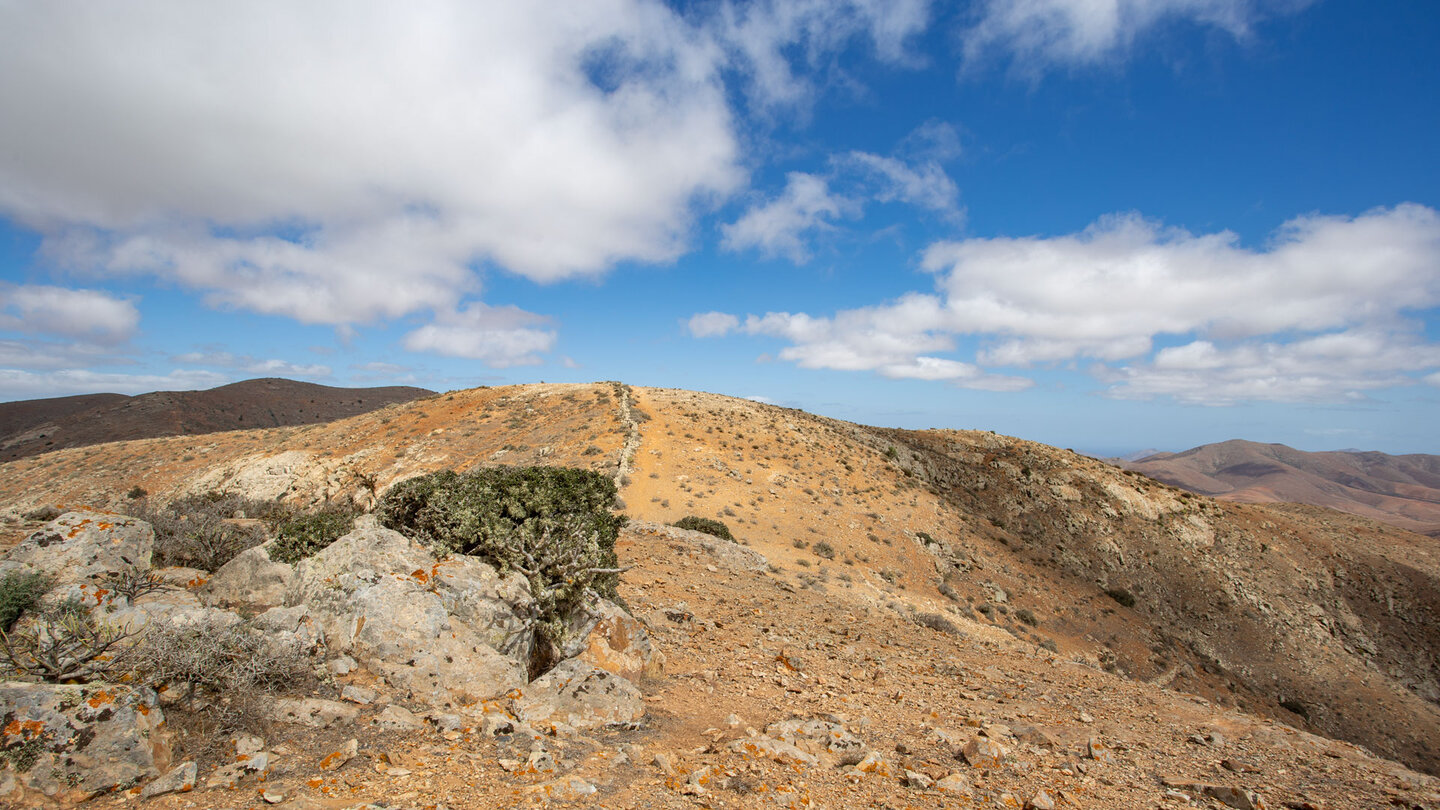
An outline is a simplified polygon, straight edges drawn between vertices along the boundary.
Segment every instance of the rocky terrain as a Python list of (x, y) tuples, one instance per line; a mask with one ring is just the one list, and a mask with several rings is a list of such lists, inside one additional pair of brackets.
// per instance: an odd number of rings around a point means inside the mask
[[(1440, 807), (1440, 703), (1434, 650), (1440, 647), (1440, 563), (1429, 538), (1320, 508), (1218, 503), (1072, 453), (985, 432), (879, 430), (734, 398), (596, 383), (457, 391), (322, 425), (143, 440), (54, 452), (0, 466), (0, 502), (12, 567), (45, 559), (94, 532), (146, 532), (131, 519), (72, 509), (127, 509), (126, 491), (138, 486), (160, 499), (222, 490), (305, 505), (349, 500), (367, 507), (393, 483), (432, 470), (503, 464), (569, 465), (614, 475), (631, 522), (617, 544), (624, 610), (597, 607), (562, 664), (529, 684), (514, 652), (524, 643), (524, 594), (468, 558), (443, 560), (365, 517), (335, 545), (293, 565), (274, 562), (261, 546), (216, 572), (159, 571), (174, 587), (121, 602), (89, 590), (103, 616), (181, 625), (201, 615), (258, 626), (314, 656), (315, 679), (280, 689), (261, 729), (215, 740), (184, 724), (183, 696), (125, 686), (78, 686), (44, 699), (69, 729), (97, 722), (86, 707), (117, 705), (106, 722), (128, 722), (135, 771), (110, 789), (95, 788), (67, 748), (37, 778), (20, 774), (30, 721), (6, 718), (0, 790), (18, 786), (28, 803), (94, 795), (90, 806), (499, 807), (576, 803), (623, 807), (1388, 807)], [(724, 521), (735, 542), (666, 525), (690, 514)]]
[(1163, 482), (1194, 492), (1225, 500), (1246, 503), (1303, 503), (1363, 516), (1434, 537), (1440, 537), (1440, 456), (1417, 454), (1393, 456), (1382, 453), (1353, 451), (1303, 452), (1283, 445), (1234, 440), (1195, 448), (1179, 453), (1155, 453), (1120, 465)]
[(435, 392), (413, 387), (339, 388), (275, 378), (249, 380), (202, 391), (161, 391), (132, 397), (116, 394), (97, 394), (0, 403), (0, 462), (64, 449), (117, 441), (265, 427), (313, 424), (361, 414), (392, 404), (429, 396)]

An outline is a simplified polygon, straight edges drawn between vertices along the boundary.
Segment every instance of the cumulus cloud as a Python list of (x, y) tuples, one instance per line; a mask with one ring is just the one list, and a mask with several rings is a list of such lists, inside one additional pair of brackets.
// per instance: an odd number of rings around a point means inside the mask
[(480, 360), (494, 368), (541, 364), (539, 353), (550, 351), (558, 337), (554, 331), (535, 327), (549, 322), (546, 318), (511, 306), (495, 307), (474, 303), (452, 312), (438, 314), (435, 322), (408, 333), (402, 342), (407, 350)]
[(715, 337), (722, 336), (739, 327), (739, 319), (735, 316), (730, 314), (712, 311), (712, 312), (696, 314), (687, 321), (687, 328), (693, 337)]
[(95, 371), (86, 369), (71, 369), (42, 373), (10, 368), (0, 368), (0, 399), (10, 400), (97, 393), (137, 394), (161, 390), (193, 390), (208, 389), (234, 381), (232, 376), (202, 370), (175, 370), (167, 374), (131, 374)]
[(793, 172), (788, 174), (786, 188), (777, 198), (752, 207), (734, 223), (722, 227), (724, 249), (735, 251), (755, 249), (767, 256), (784, 256), (798, 264), (807, 262), (811, 256), (806, 243), (811, 233), (832, 229), (834, 219), (859, 213), (856, 201), (832, 193), (825, 179), (808, 173)]
[(898, 158), (856, 151), (842, 158), (841, 162), (869, 179), (876, 186), (872, 196), (880, 202), (902, 202), (953, 217), (959, 214), (959, 189), (938, 161), (928, 160), (914, 165)]
[(1010, 55), (1015, 71), (1033, 76), (1053, 67), (1093, 64), (1125, 54), (1141, 35), (1166, 23), (1181, 21), (1217, 29), (1241, 40), (1248, 37), (1255, 22), (1265, 16), (1292, 12), (1308, 4), (1308, 0), (986, 0), (980, 8), (977, 21), (963, 32), (962, 41), (967, 64), (985, 60), (998, 52)]
[(353, 324), (426, 310), (448, 310), (478, 286), (470, 267), (485, 262), (543, 282), (599, 273), (620, 260), (666, 261), (684, 251), (695, 206), (732, 192), (743, 179), (720, 72), (723, 55), (707, 36), (652, 0), (582, 3), (429, 2), (418, 7), (283, 2), (191, 4), (146, 0), (121, 6), (79, 9), (61, 4), (7, 5), (0, 31), (0, 107), (8, 111), (0, 139), (0, 213), (42, 233), (50, 254), (101, 272), (155, 274), (207, 292), (211, 304), (282, 315), (310, 323)]
[[(1414, 313), (1440, 305), (1440, 212), (1408, 203), (1351, 217), (1309, 215), (1290, 220), (1262, 248), (1245, 247), (1229, 232), (1197, 235), (1131, 214), (1106, 217), (1080, 233), (1049, 237), (972, 239), (937, 243), (924, 252), (923, 267), (935, 275), (936, 293), (910, 293), (894, 301), (818, 317), (803, 313), (771, 313), (735, 321), (744, 332), (780, 338), (790, 343), (778, 356), (806, 368), (871, 371), (890, 377), (945, 380), (973, 387), (1013, 390), (1026, 386), (1028, 378), (983, 370), (1085, 362), (1116, 397), (1168, 396), (1187, 403), (1224, 404), (1244, 400), (1333, 401), (1363, 396), (1364, 392), (1436, 378), (1440, 346), (1422, 338)], [(956, 352), (961, 337), (980, 342), (972, 362), (941, 355)], [(706, 323), (727, 324), (721, 313), (707, 313)]]
[(237, 355), (222, 351), (211, 351), (207, 352), (191, 352), (178, 355), (172, 358), (174, 362), (190, 365), (217, 366), (259, 375), (310, 378), (322, 378), (331, 376), (332, 372), (331, 367), (321, 364), (301, 364), (279, 359), (259, 359), (246, 355)]
[(751, 105), (761, 110), (787, 109), (805, 111), (817, 92), (810, 75), (824, 72), (835, 54), (857, 39), (867, 40), (879, 60), (897, 64), (917, 63), (919, 59), (909, 48), (909, 41), (928, 27), (930, 0), (760, 0), (748, 3), (723, 2), (705, 26), (729, 56), (729, 61), (743, 74)]
[(0, 329), (67, 337), (90, 343), (115, 344), (128, 340), (139, 326), (140, 314), (133, 301), (96, 290), (76, 289), (39, 285), (16, 285), (0, 284)]

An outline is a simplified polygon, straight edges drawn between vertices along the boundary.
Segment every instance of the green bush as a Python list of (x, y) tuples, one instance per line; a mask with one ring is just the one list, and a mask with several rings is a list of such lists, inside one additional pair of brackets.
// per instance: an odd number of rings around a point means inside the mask
[(50, 577), (40, 572), (22, 572), (10, 571), (0, 581), (0, 631), (9, 632), (16, 620), (26, 611), (34, 607), (53, 584)]
[(836, 555), (836, 551), (832, 545), (825, 541), (820, 541), (813, 544), (812, 551), (817, 555), (828, 560), (833, 560)]
[(268, 548), (270, 559), (284, 563), (294, 564), (317, 553), (351, 530), (356, 514), (353, 510), (333, 507), (309, 513), (295, 515), (281, 521), (277, 528), (277, 540)]
[(1106, 590), (1105, 593), (1116, 602), (1127, 608), (1133, 608), (1136, 603), (1136, 598), (1130, 591), (1124, 588), (1112, 588)]
[(591, 470), (550, 467), (500, 467), (476, 469), (462, 474), (444, 470), (399, 482), (388, 490), (375, 509), (381, 524), (417, 539), (441, 555), (455, 553), (475, 556), (503, 571), (524, 573), (539, 607), (537, 626), (546, 640), (558, 646), (565, 638), (565, 622), (592, 592), (614, 599), (619, 572), (613, 547), (625, 518), (610, 512), (617, 501), (614, 481)]
[(673, 524), (677, 528), (709, 534), (733, 542), (735, 539), (726, 524), (718, 520), (691, 515), (683, 518)]

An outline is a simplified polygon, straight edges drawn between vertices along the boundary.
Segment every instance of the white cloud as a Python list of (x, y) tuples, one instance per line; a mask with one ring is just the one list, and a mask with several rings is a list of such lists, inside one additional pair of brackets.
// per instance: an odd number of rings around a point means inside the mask
[[(1026, 378), (982, 372), (983, 367), (1018, 367), (1087, 361), (1117, 397), (1169, 396), (1182, 401), (1221, 404), (1243, 400), (1334, 401), (1363, 396), (1363, 392), (1437, 378), (1440, 346), (1421, 337), (1414, 315), (1440, 304), (1440, 213), (1421, 205), (1407, 204), (1350, 217), (1310, 215), (1290, 220), (1261, 249), (1247, 248), (1230, 232), (1196, 235), (1129, 215), (1106, 217), (1080, 233), (1051, 237), (973, 239), (938, 243), (926, 250), (923, 266), (935, 275), (936, 294), (911, 293), (881, 305), (841, 311), (828, 318), (787, 312), (746, 317), (740, 329), (789, 341), (778, 357), (806, 368), (873, 371), (891, 377), (950, 380), (962, 385), (1013, 390), (1024, 386)], [(941, 356), (955, 351), (961, 337), (980, 340), (973, 362)], [(1155, 352), (1156, 342), (1185, 341)]]
[(873, 194), (874, 198), (882, 202), (903, 202), (953, 217), (959, 216), (958, 187), (937, 161), (929, 160), (913, 165), (895, 157), (887, 157), (859, 151), (847, 155), (842, 162), (879, 182)]
[(539, 354), (551, 350), (557, 338), (555, 331), (535, 328), (547, 322), (547, 318), (512, 307), (490, 307), (476, 302), (454, 312), (439, 313), (434, 323), (422, 327), (407, 334), (403, 342), (407, 350), (480, 360), (495, 368), (541, 364)]
[(12, 400), (80, 394), (105, 393), (137, 394), (163, 390), (193, 390), (208, 389), (234, 381), (233, 377), (212, 372), (196, 370), (176, 370), (164, 375), (150, 374), (129, 374), (76, 369), (39, 373), (15, 369), (0, 368), (0, 400)]
[(722, 2), (716, 15), (704, 24), (744, 76), (751, 103), (762, 111), (784, 108), (806, 112), (817, 91), (810, 76), (827, 68), (833, 56), (858, 38), (868, 39), (877, 58), (893, 64), (911, 64), (919, 59), (909, 51), (908, 42), (928, 26), (930, 0), (762, 0), (746, 3)]
[(150, 0), (85, 10), (63, 4), (6, 4), (0, 14), (0, 108), (7, 111), (0, 144), (0, 213), (44, 234), (48, 252), (100, 271), (156, 274), (208, 293), (208, 303), (288, 316), (309, 323), (353, 324), (426, 310), (448, 310), (477, 287), (470, 266), (485, 261), (540, 281), (600, 273), (619, 260), (667, 261), (685, 250), (695, 206), (732, 192), (741, 181), (733, 124), (719, 75), (725, 56), (710, 37), (653, 0), (612, 0), (590, 3), (431, 2), (418, 7), (285, 2), (190, 4)]
[(16, 285), (0, 284), (0, 329), (69, 337), (83, 342), (113, 345), (128, 340), (139, 326), (139, 311), (131, 300), (116, 297), (100, 291), (37, 285)]
[(1423, 378), (1423, 381), (1432, 386), (1440, 387), (1440, 371), (1435, 372), (1427, 375)]
[(798, 264), (810, 260), (806, 239), (812, 232), (830, 230), (833, 219), (858, 213), (858, 206), (854, 201), (832, 193), (824, 179), (814, 175), (800, 172), (788, 173), (786, 188), (778, 198), (752, 207), (733, 224), (722, 226), (724, 248), (733, 251), (756, 249), (766, 256), (783, 255)]
[(242, 371), (246, 373), (273, 376), (308, 378), (322, 378), (331, 376), (333, 370), (328, 366), (321, 364), (299, 364), (279, 359), (259, 359), (245, 355), (237, 355), (221, 351), (183, 353), (171, 359), (175, 362), (191, 365), (217, 366)]
[(1181, 21), (1219, 29), (1238, 39), (1247, 39), (1256, 20), (1273, 13), (1287, 13), (1305, 6), (1309, 0), (986, 0), (976, 22), (961, 35), (967, 65), (986, 59), (998, 50), (1010, 54), (1015, 72), (1035, 77), (1050, 67), (1086, 65), (1125, 55), (1139, 37), (1167, 23)]
[(707, 313), (696, 314), (688, 320), (687, 327), (692, 336), (701, 338), (706, 337), (721, 337), (739, 327), (739, 319), (735, 316), (730, 314), (712, 311)]

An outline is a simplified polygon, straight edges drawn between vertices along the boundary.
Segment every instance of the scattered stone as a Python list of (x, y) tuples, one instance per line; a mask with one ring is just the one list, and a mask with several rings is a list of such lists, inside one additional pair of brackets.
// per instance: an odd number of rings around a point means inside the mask
[(327, 663), (327, 669), (333, 674), (339, 676), (347, 675), (358, 668), (358, 664), (355, 659), (347, 655), (342, 655), (333, 659)]
[(363, 705), (368, 705), (374, 702), (378, 696), (378, 692), (372, 689), (356, 685), (351, 685), (347, 684), (342, 688), (341, 695), (341, 699), (351, 702)]
[(794, 745), (815, 754), (826, 752), (841, 754), (848, 752), (863, 750), (866, 746), (862, 740), (845, 729), (842, 724), (819, 718), (803, 719), (798, 718), (779, 722), (768, 726), (765, 733), (771, 737)]
[(237, 757), (253, 755), (265, 750), (265, 741), (258, 736), (242, 733), (238, 733), (231, 736), (230, 741)]
[(1094, 723), (1094, 718), (1089, 714), (1087, 712), (1081, 711), (1078, 717), (1079, 721), (1086, 724)]
[(1204, 787), (1204, 794), (1215, 799), (1236, 810), (1264, 810), (1268, 806), (1261, 795), (1248, 790), (1231, 786), (1224, 786), (1208, 785)]
[(217, 768), (206, 781), (206, 788), (219, 788), (234, 789), (243, 779), (254, 774), (263, 775), (270, 770), (270, 755), (264, 752), (251, 755), (244, 755), (237, 757), (237, 761)]
[(758, 758), (767, 758), (785, 764), (814, 765), (818, 763), (818, 758), (791, 744), (764, 736), (756, 736), (737, 740), (730, 745), (730, 750)]
[(198, 765), (193, 761), (186, 761), (144, 787), (141, 792), (141, 798), (148, 798), (173, 793), (188, 792), (194, 789), (198, 774)]
[(877, 751), (871, 750), (860, 761), (855, 764), (853, 770), (859, 773), (867, 773), (882, 776), (893, 776), (893, 770), (889, 762)]
[(962, 758), (973, 767), (995, 768), (1003, 764), (1009, 752), (1004, 746), (990, 739), (978, 736), (971, 739), (962, 749), (960, 753)]
[(269, 804), (278, 804), (286, 800), (286, 793), (273, 789), (267, 789), (261, 793), (262, 800)]
[(319, 766), (324, 770), (329, 771), (338, 770), (355, 758), (358, 754), (358, 739), (351, 738), (338, 750), (333, 752), (322, 759)]
[(936, 781), (935, 787), (943, 792), (953, 795), (969, 796), (973, 794), (973, 790), (968, 780), (958, 773), (952, 773)]
[(592, 784), (578, 777), (566, 777), (531, 787), (530, 792), (537, 793), (558, 801), (577, 801), (586, 799), (592, 796), (597, 792), (597, 788)]
[(656, 753), (652, 761), (654, 765), (660, 769), (667, 777), (674, 777), (676, 774), (671, 758), (665, 753)]
[(1036, 726), (1020, 725), (1013, 730), (1014, 737), (1020, 742), (1051, 750), (1061, 747), (1059, 741), (1046, 731)]
[(373, 723), (383, 729), (401, 731), (413, 731), (425, 728), (425, 721), (412, 712), (400, 706), (392, 704), (387, 706), (374, 718)]
[(1025, 805), (1025, 810), (1055, 810), (1056, 806), (1056, 801), (1043, 789), (1037, 792)]
[(728, 728), (735, 729), (744, 725), (743, 720), (736, 714), (732, 713), (725, 718), (725, 723)]
[(1237, 773), (1261, 773), (1260, 768), (1248, 762), (1228, 758), (1221, 761), (1221, 766), (1227, 770)]
[(906, 786), (915, 789), (930, 789), (934, 784), (934, 780), (926, 774), (911, 770), (906, 770), (904, 773), (903, 781)]
[(1087, 757), (1098, 762), (1109, 762), (1113, 761), (1113, 755), (1111, 749), (1101, 741), (1095, 738), (1091, 738), (1087, 741), (1085, 753)]

